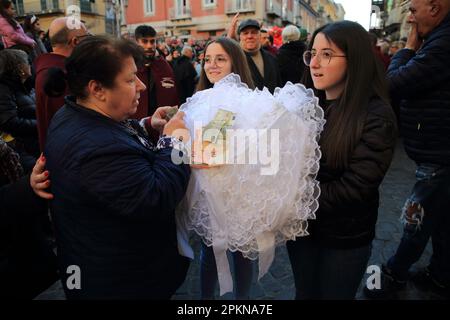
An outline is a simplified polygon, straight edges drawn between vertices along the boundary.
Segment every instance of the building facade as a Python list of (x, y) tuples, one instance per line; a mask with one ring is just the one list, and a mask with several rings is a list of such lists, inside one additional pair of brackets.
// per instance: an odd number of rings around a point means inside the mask
[[(229, 26), (232, 19), (236, 13), (240, 12), (240, 20), (250, 18), (258, 20), (264, 27), (281, 26), (293, 24), (306, 29), (310, 32), (314, 31), (320, 24), (320, 16), (308, 0), (131, 0), (124, 1), (124, 6), (128, 32), (133, 33), (135, 28), (143, 23), (153, 26), (161, 36), (194, 37), (198, 39), (206, 39), (224, 34)], [(326, 2), (335, 3), (331, 0), (327, 0)]]
[(409, 11), (410, 0), (388, 0), (386, 8), (386, 20), (384, 24), (384, 33), (388, 36), (393, 40), (404, 38), (408, 36), (410, 30), (410, 26), (407, 22)]
[(387, 37), (392, 40), (396, 40), (404, 38), (409, 34), (410, 26), (407, 22), (409, 11), (410, 0), (372, 0), (372, 8), (377, 10), (378, 12), (373, 11), (371, 21), (376, 19), (377, 23), (371, 23), (371, 29), (381, 37)]
[(319, 24), (321, 25), (344, 19), (345, 12), (342, 6), (337, 4), (332, 0), (310, 0), (308, 2), (314, 10), (318, 13), (319, 17), (318, 16)]
[(106, 16), (106, 9), (112, 0), (33, 0), (12, 0), (15, 5), (19, 22), (27, 15), (33, 14), (40, 18), (41, 29), (47, 30), (51, 22), (56, 18), (68, 15), (67, 10), (70, 6), (75, 5), (80, 9), (81, 20), (85, 23), (89, 30), (91, 32), (95, 34), (105, 34), (108, 22)]

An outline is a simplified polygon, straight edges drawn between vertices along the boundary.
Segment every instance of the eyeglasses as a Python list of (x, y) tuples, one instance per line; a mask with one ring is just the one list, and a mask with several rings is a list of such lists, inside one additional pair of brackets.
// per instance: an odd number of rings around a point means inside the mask
[(92, 33), (88, 32), (87, 33), (82, 35), (76, 36), (78, 39), (82, 39), (86, 37), (89, 37), (94, 36)]
[(68, 41), (68, 44), (70, 44), (72, 40), (72, 39), (76, 38), (77, 40), (82, 41), (84, 38), (93, 36), (94, 35), (89, 32), (86, 33), (86, 34), (74, 36)]
[(224, 56), (218, 55), (220, 56), (215, 56), (214, 59), (208, 56), (204, 58), (204, 64), (207, 65), (212, 65), (213, 63), (219, 67), (223, 67), (228, 61)]
[[(315, 57), (317, 57), (318, 61), (321, 66), (325, 66), (328, 65), (333, 57), (346, 57), (346, 55), (334, 55), (329, 51), (320, 51), (318, 54), (316, 51), (312, 51), (308, 50), (303, 53), (303, 60), (306, 66), (310, 66), (311, 62), (311, 60)], [(323, 60), (324, 64), (322, 65), (321, 61), (322, 62)]]

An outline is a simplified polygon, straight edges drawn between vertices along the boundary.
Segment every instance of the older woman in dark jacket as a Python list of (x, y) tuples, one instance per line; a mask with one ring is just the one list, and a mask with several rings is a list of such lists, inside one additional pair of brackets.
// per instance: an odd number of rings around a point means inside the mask
[(300, 32), (296, 26), (292, 25), (285, 27), (282, 33), (283, 43), (278, 52), (277, 57), (283, 87), (288, 81), (294, 83), (300, 83), (305, 67), (303, 60), (303, 53), (306, 49), (306, 44), (300, 40)]
[[(5, 140), (14, 146), (14, 149), (20, 153), (23, 160), (30, 156), (37, 157), (39, 153), (38, 147), (36, 118), (35, 109), (35, 100), (34, 93), (26, 88), (24, 83), (31, 75), (30, 67), (26, 53), (22, 51), (13, 49), (7, 49), (0, 52), (0, 131)], [(25, 166), (27, 172), (34, 164), (35, 159), (30, 159)]]
[[(49, 129), (45, 151), (48, 162), (48, 168), (52, 175), (52, 192), (55, 197), (51, 207), (57, 238), (59, 266), (67, 299), (168, 299), (182, 283), (186, 274), (189, 260), (178, 254), (174, 209), (185, 194), (190, 174), (189, 166), (172, 162), (172, 153), (179, 155), (173, 144), (181, 143), (173, 134), (184, 128), (183, 113), (178, 113), (166, 124), (164, 107), (157, 110), (151, 119), (152, 127), (162, 129), (163, 134), (156, 147), (152, 146), (147, 135), (135, 120), (127, 119), (136, 112), (140, 93), (146, 88), (136, 75), (137, 69), (135, 60), (143, 55), (134, 43), (124, 40), (114, 40), (104, 37), (91, 37), (78, 45), (70, 57), (66, 60), (67, 82), (73, 97), (66, 99), (66, 104), (54, 115)], [(52, 78), (64, 77), (64, 73), (60, 70), (51, 73)]]

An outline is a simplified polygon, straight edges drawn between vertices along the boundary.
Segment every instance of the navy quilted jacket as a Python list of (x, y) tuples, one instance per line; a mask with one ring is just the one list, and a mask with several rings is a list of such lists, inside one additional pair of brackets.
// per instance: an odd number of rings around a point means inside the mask
[(400, 108), (401, 130), (403, 136), (406, 151), (410, 158), (419, 163), (430, 163), (446, 165), (450, 165), (450, 13), (438, 27), (433, 30), (425, 40), (421, 48), (417, 53), (408, 49), (402, 49), (393, 57), (387, 73), (392, 98), (402, 100)]
[[(188, 260), (178, 255), (174, 211), (184, 194), (189, 180), (190, 172), (188, 165), (176, 165), (171, 160), (172, 147), (154, 151), (144, 146), (139, 138), (121, 124), (94, 111), (78, 105), (68, 98), (65, 106), (54, 115), (49, 128), (45, 152), (50, 173), (54, 198), (51, 205), (57, 240), (59, 265), (66, 294), (71, 299), (169, 298), (183, 281), (188, 267)], [(73, 264), (81, 269), (81, 289), (71, 289), (66, 286), (68, 277), (73, 274), (66, 269)]]

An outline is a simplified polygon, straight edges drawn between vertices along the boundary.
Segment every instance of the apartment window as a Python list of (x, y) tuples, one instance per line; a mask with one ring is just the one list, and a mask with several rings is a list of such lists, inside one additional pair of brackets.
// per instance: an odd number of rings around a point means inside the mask
[(24, 7), (23, 0), (13, 0), (12, 2), (14, 3), (16, 11), (18, 15), (24, 15), (25, 12)]
[(144, 0), (144, 9), (145, 15), (154, 15), (155, 13), (155, 0)]
[(41, 0), (41, 9), (42, 11), (49, 10), (55, 10), (59, 9), (59, 5), (58, 0), (50, 0), (52, 1), (46, 0)]
[(91, 2), (88, 0), (80, 0), (80, 6), (81, 12), (92, 12)]
[(189, 5), (188, 0), (176, 0), (176, 7), (179, 8), (185, 8), (189, 7)]
[(216, 0), (203, 0), (203, 6), (206, 7), (212, 7), (216, 6)]
[(184, 16), (190, 14), (190, 8), (188, 0), (176, 0), (175, 4), (176, 10), (176, 15), (179, 16)]

